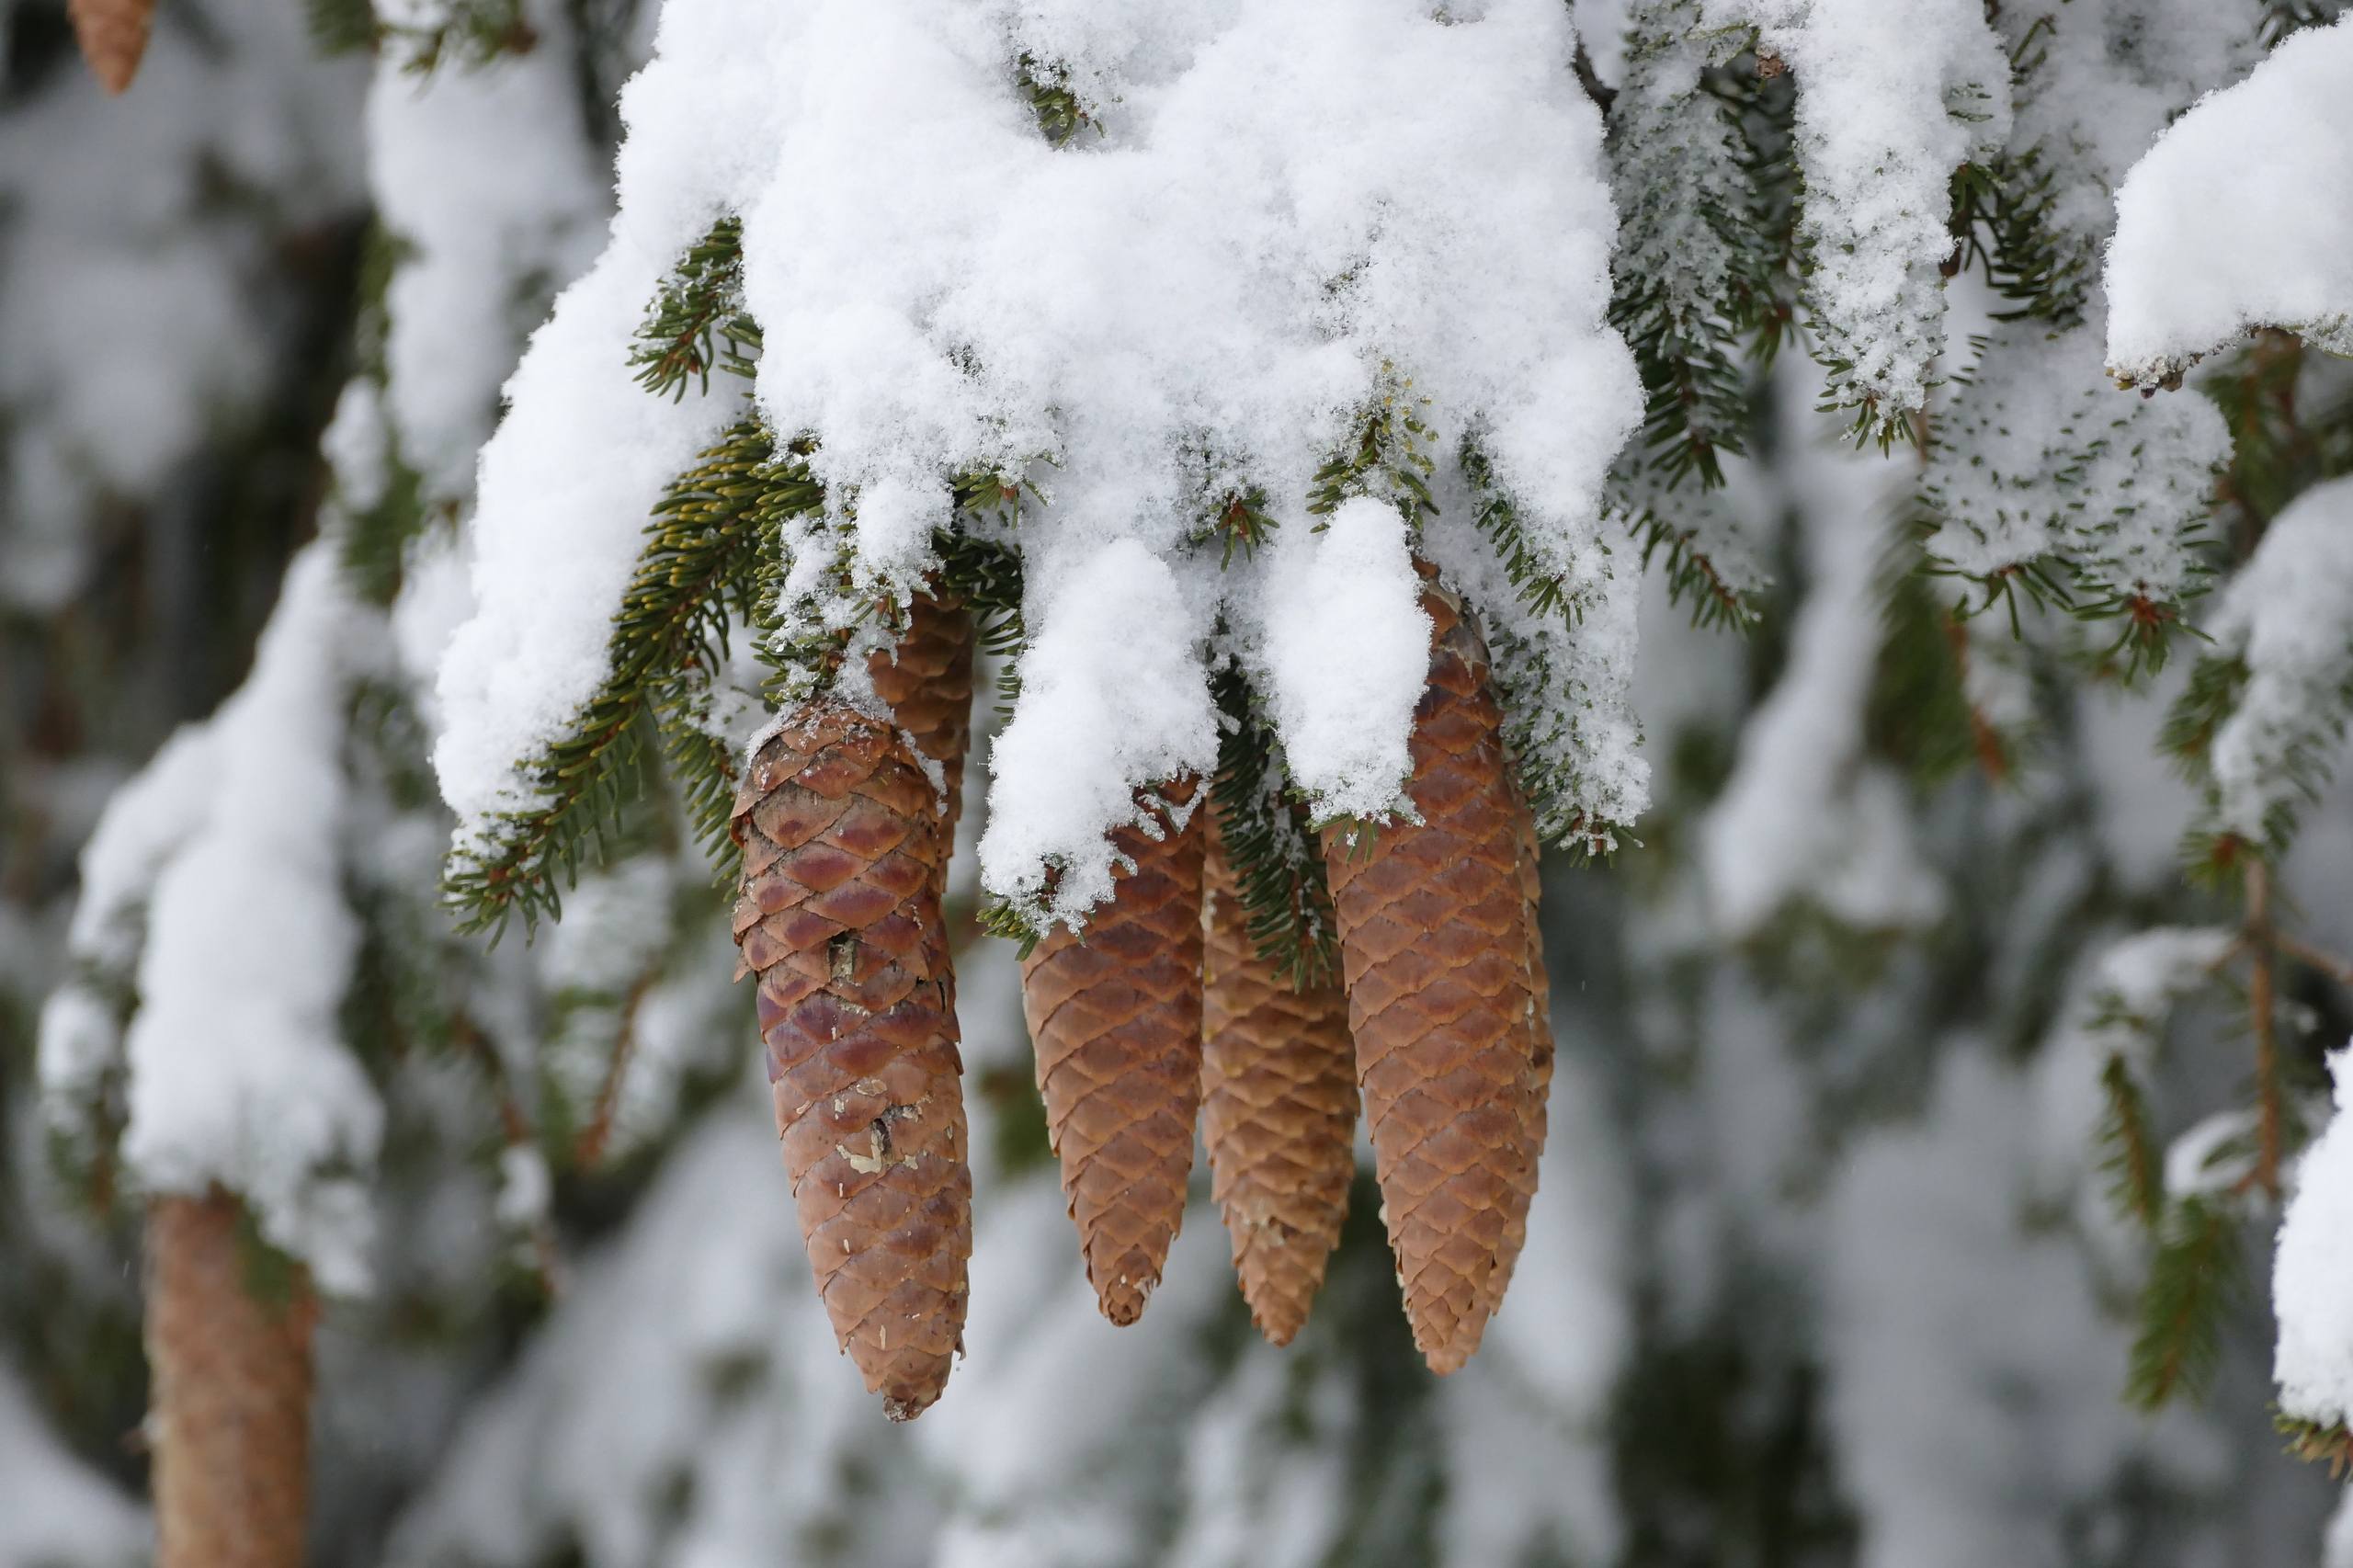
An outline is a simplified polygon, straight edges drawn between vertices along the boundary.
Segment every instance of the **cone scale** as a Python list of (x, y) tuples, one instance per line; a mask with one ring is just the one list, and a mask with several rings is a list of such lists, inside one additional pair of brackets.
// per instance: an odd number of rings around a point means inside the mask
[(1431, 583), (1422, 599), (1434, 629), (1428, 680), (1415, 714), (1408, 792), (1420, 818), (1364, 830), (1334, 824), (1324, 832), (1358, 1072), (1387, 1228), (1415, 1343), (1434, 1372), (1453, 1372), (1475, 1352), (1496, 1303), (1533, 1194), (1540, 1128), (1528, 894), (1522, 873), (1522, 806), (1511, 774), (1483, 642), (1452, 594)]
[(1080, 935), (1058, 925), (1022, 962), (1023, 996), (1050, 1131), (1091, 1283), (1104, 1315), (1119, 1325), (1136, 1322), (1157, 1283), (1182, 1220), (1201, 1089), (1201, 891), (1205, 811), (1194, 808), (1199, 781), (1186, 778), (1162, 791), (1182, 822), (1162, 818), (1155, 832), (1130, 825), (1114, 833), (1114, 844), (1133, 868), (1118, 879), (1112, 898), (1091, 913)]

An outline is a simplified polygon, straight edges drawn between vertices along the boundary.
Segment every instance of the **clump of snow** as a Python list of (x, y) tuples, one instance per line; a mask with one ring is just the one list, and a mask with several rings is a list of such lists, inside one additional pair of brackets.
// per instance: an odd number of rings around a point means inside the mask
[(2050, 554), (2080, 567), (2091, 583), (2119, 597), (2177, 606), (2194, 584), (2199, 563), (2194, 551), (2210, 507), (2216, 472), (2230, 457), (2231, 435), (2219, 411), (2202, 397), (2149, 401), (2122, 396), (2101, 376), (2097, 338), (2089, 327), (2057, 333), (2036, 322), (2002, 324), (1992, 335), (1973, 377), (1938, 412), (1922, 493), (1938, 525), (1926, 546), (1936, 558), (1969, 576), (1989, 577)]
[(124, 1157), (147, 1191), (200, 1192), (217, 1183), (244, 1196), (270, 1241), (308, 1263), (324, 1290), (350, 1292), (367, 1281), (367, 1197), (358, 1178), (374, 1158), (382, 1114), (374, 1090), (339, 1039), (338, 1016), (359, 934), (341, 891), (344, 710), (357, 644), (366, 646), (366, 618), (342, 587), (331, 540), (310, 545), (291, 567), (247, 681), (207, 725), (215, 775), (185, 838), (146, 872), (153, 884), (126, 1051), (131, 1071)]
[(2116, 233), (2108, 254), (2106, 278), (2110, 305), (2106, 359), (2116, 377), (2146, 385), (2165, 381), (2192, 361), (2259, 325), (2285, 326), (2338, 352), (2353, 353), (2353, 17), (2291, 34), (2242, 83), (2209, 96), (2168, 128), (2131, 171), (2116, 196)]
[(2240, 658), (2247, 675), (2236, 706), (2213, 736), (2210, 756), (2219, 827), (2253, 840), (2265, 839), (2273, 812), (2293, 802), (2315, 753), (2334, 755), (2353, 695), (2353, 627), (2348, 627), (2345, 607), (2353, 600), (2353, 479), (2338, 479), (2309, 489), (2272, 520), (2254, 553), (2229, 585), (2208, 628), (2220, 655)]
[(1269, 549), (1256, 619), (1265, 641), (1256, 659), (1266, 671), (1264, 685), (1296, 786), (1306, 794), (1318, 816), (1380, 819), (1398, 807), (1410, 769), (1408, 731), (1429, 666), (1430, 620), (1423, 611), (1404, 517), (1395, 507), (1367, 497), (1347, 501), (1327, 518), (1323, 532), (1281, 529)]
[(2335, 1085), (2335, 1116), (2294, 1167), (2294, 1187), (2279, 1230), (2273, 1278), (2273, 1302), (2279, 1326), (2274, 1365), (2281, 1408), (2287, 1415), (2320, 1424), (2353, 1423), (2353, 1250), (2345, 1240), (2353, 1233), (2353, 1054), (2339, 1051), (2330, 1062)]
[[(1599, 167), (1599, 119), (1569, 70), (1575, 35), (1553, 0), (1505, 0), (1442, 17), (1416, 0), (1328, 5), (963, 7), (914, 0), (802, 0), (747, 14), (726, 0), (669, 0), (652, 63), (625, 93), (619, 211), (606, 256), (560, 303), (509, 388), (511, 412), (483, 454), (475, 616), (455, 639), (440, 683), (448, 726), (435, 759), (465, 835), (527, 797), (515, 765), (553, 737), (604, 674), (608, 623), (658, 488), (738, 402), (731, 393), (659, 404), (630, 381), (625, 343), (666, 267), (723, 211), (743, 217), (743, 297), (764, 334), (756, 406), (780, 437), (811, 436), (828, 509), (792, 570), (845, 561), (868, 601), (919, 587), (958, 474), (1027, 475), (1045, 492), (1017, 530), (1036, 633), (996, 790), (1011, 805), (983, 846), (990, 891), (1031, 903), (1053, 864), (1072, 896), (1108, 890), (1108, 832), (1170, 765), (1204, 766), (1197, 671), (1150, 692), (1047, 665), (1132, 639), (1158, 658), (1180, 642), (1196, 666), (1222, 610), (1239, 646), (1271, 651), (1278, 630), (1256, 617), (1301, 603), (1300, 583), (1262, 594), (1254, 575), (1330, 572), (1335, 593), (1370, 585), (1354, 540), (1313, 552), (1294, 544), (1222, 571), (1199, 529), (1226, 496), (1203, 493), (1202, 467), (1264, 494), (1280, 532), (1305, 532), (1309, 483), (1373, 399), (1401, 380), (1425, 401), (1444, 461), (1474, 428), (1497, 481), (1519, 502), (1530, 559), (1580, 598), (1610, 591), (1599, 493), (1641, 404), (1631, 358), (1605, 323), (1614, 222)], [(1318, 695), (1292, 628), (1292, 701), (1309, 716), (1361, 698), (1372, 669), (1400, 683), (1375, 704), (1392, 733), (1345, 757), (1324, 737), (1281, 737), (1351, 801), (1392, 803), (1404, 725), (1421, 681), (1420, 636), (1392, 612), (1384, 625), (1415, 643), (1347, 673), (1347, 691)], [(1604, 619), (1582, 638), (1600, 812), (1642, 809), (1631, 724), (1608, 722), (1632, 653), (1629, 617)], [(1021, 58), (1085, 99), (1094, 121), (1059, 150), (1040, 133), (1017, 80)], [(1150, 596), (1077, 620), (1074, 585), (1123, 541)], [(1085, 700), (1107, 722), (1074, 729), (1041, 705)]]
[[(1022, 665), (1026, 679), (1012, 717), (991, 748), (989, 767), (996, 783), (979, 853), (984, 884), (1051, 920), (1077, 918), (1111, 893), (1111, 862), (1097, 845), (1108, 826), (1138, 819), (1137, 785), (1214, 773), (1219, 725), (1197, 644), (1202, 631), (1167, 564), (1133, 540), (1120, 540), (1103, 548), (1043, 604)], [(1051, 889), (1046, 884), (1049, 866), (1061, 869)]]
[(1798, 79), (1797, 133), (1806, 184), (1802, 229), (1813, 265), (1807, 291), (1819, 358), (1847, 366), (1840, 381), (1889, 414), (1922, 407), (1933, 361), (1943, 349), (1945, 305), (1938, 267), (1951, 253), (1949, 182), (1956, 168), (2002, 143), (2010, 125), (2009, 62), (1978, 0), (1926, 0), (1897, 6), (1881, 0), (1707, 0), (1710, 25), (1758, 28), (1760, 46), (1785, 60)]

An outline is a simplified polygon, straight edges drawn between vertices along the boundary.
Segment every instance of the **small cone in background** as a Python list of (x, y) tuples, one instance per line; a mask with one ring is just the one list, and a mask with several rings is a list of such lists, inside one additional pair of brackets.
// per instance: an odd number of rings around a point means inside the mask
[(1340, 1233), (1354, 1171), (1353, 1134), (1358, 1097), (1345, 993), (1336, 980), (1298, 991), (1258, 955), (1221, 828), (1212, 813), (1208, 838), (1204, 896), (1202, 1132), (1213, 1176), (1212, 1191), (1229, 1234), (1236, 1273), (1254, 1322), (1272, 1345), (1286, 1346), (1304, 1324)]
[(93, 73), (108, 95), (119, 95), (128, 88), (137, 71), (149, 40), (155, 0), (69, 0), (69, 10), (81, 51)]
[(1336, 917), (1358, 1069), (1386, 1222), (1416, 1345), (1436, 1373), (1455, 1371), (1474, 1353), (1500, 1294), (1499, 1266), (1514, 1226), (1523, 1227), (1533, 1184), (1537, 1133), (1532, 1098), (1530, 949), (1521, 867), (1521, 817), (1483, 641), (1453, 595), (1431, 583), (1421, 601), (1434, 626), (1428, 682), (1415, 714), (1408, 792), (1421, 817), (1355, 833), (1341, 824), (1324, 829), (1325, 858)]
[[(1134, 869), (1117, 881), (1112, 898), (1091, 913), (1080, 936), (1058, 925), (1022, 962), (1024, 1005), (1052, 1141), (1091, 1281), (1105, 1316), (1118, 1325), (1136, 1322), (1155, 1287), (1182, 1220), (1201, 1089), (1201, 891), (1205, 802), (1191, 811), (1180, 831), (1163, 822), (1157, 838), (1138, 826), (1118, 829), (1112, 840)], [(1188, 778), (1162, 792), (1180, 811), (1199, 792)]]
[(918, 596), (910, 606), (908, 627), (892, 651), (879, 651), (870, 657), (869, 673), (877, 692), (923, 756), (939, 764), (945, 778), (945, 847), (952, 852), (955, 828), (961, 815), (961, 783), (970, 743), (974, 658), (974, 626), (972, 615), (961, 602)]
[(949, 949), (938, 903), (946, 846), (938, 795), (897, 729), (836, 701), (811, 703), (757, 749), (737, 793), (733, 828), (745, 858), (733, 926), (745, 970), (758, 975), (757, 1003), (779, 1134), (807, 1249), (836, 1335), (893, 1420), (911, 1419), (938, 1398), (961, 1345), (966, 1308), (972, 1194)]
[(279, 1301), (252, 1288), (250, 1243), (242, 1235), (238, 1200), (218, 1190), (202, 1198), (169, 1194), (153, 1200), (147, 1211), (145, 1342), (153, 1379), (148, 1432), (154, 1457), (153, 1485), (160, 1568), (299, 1568), (305, 1559), (314, 1301), (298, 1279)]

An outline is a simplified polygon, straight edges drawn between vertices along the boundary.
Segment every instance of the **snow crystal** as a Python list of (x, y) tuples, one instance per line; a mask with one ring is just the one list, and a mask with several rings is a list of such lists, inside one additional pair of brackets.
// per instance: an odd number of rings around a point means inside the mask
[(2111, 304), (2106, 358), (2114, 375), (2145, 384), (2158, 382), (2256, 326), (2283, 325), (2340, 352), (2353, 353), (2353, 17), (2291, 34), (2246, 80), (2205, 98), (2165, 131), (2127, 177), (2116, 199), (2117, 224), (2105, 274)]
[[(1108, 890), (1108, 829), (1130, 815), (1131, 791), (1208, 760), (1199, 662), (1222, 610), (1239, 646), (1271, 652), (1279, 630), (1255, 618), (1303, 603), (1302, 574), (1333, 573), (1313, 591), (1358, 597), (1371, 585), (1358, 540), (1282, 547), (1222, 571), (1199, 526), (1226, 498), (1203, 490), (1203, 468), (1265, 495), (1282, 533), (1303, 533), (1309, 482), (1374, 398), (1400, 384), (1426, 403), (1440, 458), (1474, 428), (1496, 479), (1520, 501), (1530, 557), (1574, 593), (1607, 593), (1599, 491), (1641, 405), (1631, 358), (1604, 323), (1614, 221), (1599, 171), (1599, 119), (1569, 70), (1574, 33), (1554, 0), (1502, 0), (1440, 20), (1419, 0), (1128, 7), (821, 0), (751, 9), (729, 0), (669, 0), (654, 62), (628, 89), (613, 244), (535, 341), (483, 460), (476, 618), (457, 636), (441, 680), (449, 724), (436, 760), (465, 832), (520, 796), (514, 761), (552, 737), (605, 671), (604, 636), (648, 506), (717, 415), (654, 402), (628, 382), (623, 342), (665, 267), (723, 210), (743, 217), (743, 298), (763, 330), (756, 407), (779, 435), (809, 434), (859, 597), (902, 598), (922, 582), (954, 476), (984, 470), (1040, 484), (1018, 531), (1034, 623), (1021, 710), (996, 776), (1010, 808), (983, 845), (990, 891), (1030, 902), (1058, 866), (1057, 908)], [(1296, 628), (1279, 629), (1302, 722), (1322, 724), (1381, 671), (1397, 683), (1374, 704), (1391, 732), (1342, 756), (1335, 735), (1284, 738), (1336, 795), (1364, 805), (1393, 802), (1403, 731), (1423, 673), (1417, 619), (1396, 614), (1395, 572), (1383, 626), (1406, 638), (1319, 696)], [(1041, 136), (1016, 80), (1021, 57), (1081, 97), (1091, 121), (1060, 150)], [(1631, 730), (1589, 725), (1610, 809), (1642, 809)], [(1605, 709), (1631, 660), (1630, 616), (1586, 633), (1592, 702)], [(1074, 584), (1131, 545), (1119, 576), (1149, 596), (1079, 618)], [(1048, 665), (1102, 652), (1158, 688)], [(1076, 728), (1047, 705), (1075, 705), (1100, 722)]]
[(1786, 60), (1798, 81), (1797, 131), (1806, 187), (1802, 230), (1814, 267), (1807, 285), (1818, 354), (1825, 362), (1847, 364), (1844, 381), (1889, 413), (1922, 407), (1932, 363), (1944, 347), (1944, 302), (1938, 267), (1951, 253), (1949, 183), (1954, 170), (2006, 137), (2011, 115), (2008, 60), (1978, 0), (1920, 0), (1898, 6), (1883, 0), (1707, 0), (1711, 25), (1758, 27), (1761, 46)]
[(366, 636), (359, 611), (342, 588), (332, 542), (310, 545), (291, 567), (248, 680), (208, 724), (218, 774), (186, 842), (153, 876), (146, 946), (138, 968), (139, 1009), (129, 1028), (130, 1117), (122, 1142), (128, 1165), (149, 1191), (200, 1192), (216, 1182), (245, 1197), (269, 1240), (304, 1260), (327, 1291), (356, 1290), (367, 1280), (366, 1198), (355, 1178), (374, 1157), (382, 1115), (374, 1091), (339, 1040), (337, 1018), (359, 933), (340, 886), (343, 712), (353, 641)]
[(2353, 631), (2348, 631), (2345, 607), (2353, 600), (2353, 479), (2340, 479), (2310, 488), (2272, 520), (2255, 552), (2230, 584), (2208, 629), (2220, 651), (2243, 660), (2247, 676), (2237, 704), (2212, 738), (2211, 757), (2219, 826), (2253, 840), (2264, 840), (2272, 812), (2295, 801), (2300, 784), (2289, 759), (2320, 745), (2331, 753), (2353, 676)]
[(2283, 1412), (2322, 1425), (2353, 1421), (2353, 1248), (2345, 1244), (2353, 1232), (2353, 1053), (2338, 1052), (2330, 1061), (2335, 1085), (2335, 1117), (2298, 1162), (2278, 1235), (2272, 1298), (2279, 1326), (2274, 1369)]

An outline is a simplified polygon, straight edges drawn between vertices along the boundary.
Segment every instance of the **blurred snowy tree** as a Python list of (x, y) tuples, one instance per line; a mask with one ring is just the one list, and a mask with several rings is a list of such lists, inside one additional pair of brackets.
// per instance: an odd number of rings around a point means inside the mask
[[(219, 1277), (311, 1343), (309, 1557), (330, 1563), (1758, 1564), (2353, 1564), (2322, 1472), (2280, 1460), (2260, 1251), (2285, 1210), (2276, 1277), (2279, 1423), (2309, 1458), (2353, 1455), (2353, 1162), (2323, 1063), (2353, 1032), (2353, 799), (2335, 779), (2353, 686), (2353, 22), (2316, 0), (1490, 0), (1465, 6), (580, 0), (194, 0), (162, 7), (130, 91), (113, 100), (75, 62), (63, 6), (14, 0), (0, 99), (0, 1565), (143, 1561), (140, 1214), (216, 1205)], [(1474, 1359), (1440, 1381), (1402, 1316), (1371, 1144), (1313, 1312), (1278, 1351), (1227, 1288), (1205, 1165), (1143, 1321), (1113, 1328), (1074, 1263), (1008, 934), (1051, 952), (1211, 776), (1261, 956), (1305, 984), (1334, 970), (1352, 869), (1325, 863), (1405, 800), (1428, 644), (1417, 558), (1483, 632), (1514, 778), (1545, 841), (1552, 1123), (1512, 1283)], [(778, 1163), (724, 915), (738, 772), (776, 710), (831, 699), (913, 717), (892, 649), (934, 601), (972, 615), (986, 691), (938, 926), (953, 954), (972, 1197), (967, 1364), (921, 1424), (888, 1426), (836, 1354)], [(169, 1563), (291, 1560), (200, 1554), (169, 1388), (154, 1403)], [(157, 1280), (149, 1354), (188, 1386)]]

